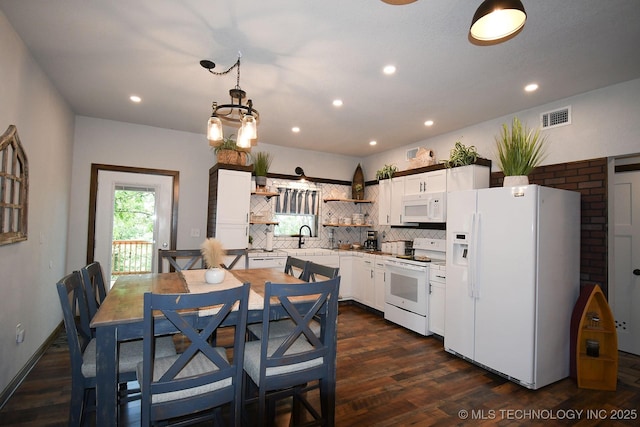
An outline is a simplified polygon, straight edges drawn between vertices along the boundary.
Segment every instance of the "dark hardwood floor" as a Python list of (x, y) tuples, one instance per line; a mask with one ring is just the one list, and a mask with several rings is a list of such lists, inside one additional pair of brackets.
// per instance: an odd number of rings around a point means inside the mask
[[(497, 425), (504, 426), (527, 425), (567, 425), (594, 426), (639, 425), (640, 413), (640, 357), (621, 353), (621, 358), (617, 391), (611, 392), (579, 389), (574, 380), (568, 378), (536, 391), (528, 390), (445, 352), (441, 340), (434, 337), (422, 337), (386, 321), (378, 316), (353, 305), (340, 306), (338, 338), (337, 396), (336, 421), (338, 426), (398, 426)], [(69, 361), (66, 341), (62, 333), (37, 364), (0, 412), (0, 426), (66, 426), (70, 390)], [(123, 415), (123, 424), (132, 426), (139, 424), (139, 402), (129, 404)], [(286, 424), (288, 410), (285, 405), (279, 405), (279, 424)], [(627, 420), (613, 420), (616, 415)]]

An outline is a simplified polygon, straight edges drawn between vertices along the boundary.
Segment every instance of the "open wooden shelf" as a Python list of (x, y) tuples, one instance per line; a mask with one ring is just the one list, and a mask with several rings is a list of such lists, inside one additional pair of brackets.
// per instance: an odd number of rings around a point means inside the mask
[(267, 198), (276, 197), (280, 196), (280, 193), (276, 192), (275, 192), (256, 191), (251, 193), (253, 195), (263, 196)]
[(373, 225), (362, 224), (358, 225), (352, 224), (336, 224), (324, 223), (323, 226), (328, 227), (370, 227)]
[(355, 199), (332, 198), (331, 198), (326, 198), (322, 200), (326, 203), (327, 202), (349, 202), (358, 204), (359, 203), (373, 203), (373, 200)]

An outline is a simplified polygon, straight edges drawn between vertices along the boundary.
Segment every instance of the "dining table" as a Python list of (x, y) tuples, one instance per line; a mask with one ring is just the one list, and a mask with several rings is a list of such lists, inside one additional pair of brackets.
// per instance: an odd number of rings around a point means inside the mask
[[(248, 319), (246, 323), (257, 323), (262, 322), (265, 287), (266, 282), (281, 283), (305, 283), (300, 279), (284, 273), (281, 269), (270, 268), (227, 270), (223, 282), (216, 284), (207, 284), (204, 279), (204, 270), (184, 270), (180, 272), (144, 274), (120, 276), (115, 282), (89, 325), (95, 329), (96, 345), (96, 426), (117, 426), (119, 420), (118, 395), (118, 342), (143, 338), (143, 302), (144, 294), (149, 292), (162, 294), (201, 293), (250, 283)], [(212, 313), (215, 308), (202, 308), (191, 317), (195, 325)], [(160, 321), (156, 329), (160, 333), (169, 333), (176, 331), (169, 321)], [(299, 300), (295, 304), (305, 304), (304, 300)]]

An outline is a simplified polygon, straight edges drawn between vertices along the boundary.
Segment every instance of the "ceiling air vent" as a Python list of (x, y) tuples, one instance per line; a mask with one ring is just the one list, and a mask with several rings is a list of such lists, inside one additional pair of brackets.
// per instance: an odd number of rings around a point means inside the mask
[(571, 124), (571, 108), (572, 107), (568, 106), (557, 110), (546, 112), (541, 114), (541, 127), (545, 129), (567, 125)]

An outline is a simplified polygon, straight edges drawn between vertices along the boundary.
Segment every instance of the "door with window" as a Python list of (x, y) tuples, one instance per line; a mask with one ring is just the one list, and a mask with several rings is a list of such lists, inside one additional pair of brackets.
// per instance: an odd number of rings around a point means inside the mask
[(115, 170), (98, 170), (95, 197), (94, 252), (93, 260), (100, 262), (106, 280), (111, 284), (121, 275), (157, 272), (157, 248), (173, 248), (172, 240), (174, 176), (160, 174), (131, 172)]

